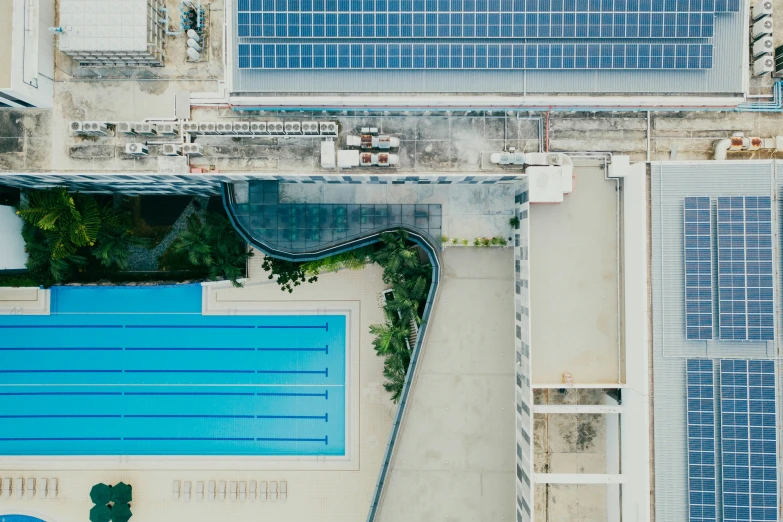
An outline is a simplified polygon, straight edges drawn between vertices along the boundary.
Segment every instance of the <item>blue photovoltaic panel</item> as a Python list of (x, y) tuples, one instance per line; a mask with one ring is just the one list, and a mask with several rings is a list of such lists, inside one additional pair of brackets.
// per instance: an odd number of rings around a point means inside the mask
[(778, 502), (775, 385), (774, 362), (766, 360), (722, 360), (720, 364), (721, 420), (722, 498), (724, 522), (750, 522), (777, 521)]
[(710, 69), (713, 64), (712, 42), (716, 13), (739, 10), (739, 0), (237, 0), (238, 69), (655, 69)]
[(686, 338), (690, 340), (713, 339), (712, 258), (712, 243), (710, 201), (710, 197), (685, 197), (684, 202), (684, 237), (685, 273)]
[(629, 69), (704, 69), (712, 67), (712, 44), (556, 44), (552, 43), (516, 44), (435, 43), (427, 44), (385, 43), (277, 44), (239, 44), (238, 64), (240, 69)]
[(742, 197), (719, 197), (717, 203), (718, 278), (719, 326), (720, 338), (724, 340), (738, 340), (765, 341), (774, 339), (774, 318), (773, 295), (771, 216), (771, 197), (746, 196)]
[(715, 389), (714, 384), (713, 361), (706, 359), (688, 359), (686, 366), (687, 392), (688, 465), (689, 522), (716, 522), (717, 518), (716, 498), (717, 494), (716, 483), (716, 461)]

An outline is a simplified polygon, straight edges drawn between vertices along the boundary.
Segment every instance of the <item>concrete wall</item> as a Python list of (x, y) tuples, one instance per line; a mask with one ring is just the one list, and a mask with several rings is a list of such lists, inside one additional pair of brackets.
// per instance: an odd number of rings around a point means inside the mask
[(21, 234), (22, 226), (22, 220), (15, 213), (15, 208), (8, 206), (0, 206), (0, 246), (0, 270), (8, 270), (23, 269), (27, 260), (24, 241)]
[(531, 383), (530, 333), (529, 248), (529, 220), (528, 181), (526, 177), (516, 183), (515, 194), (516, 213), (520, 221), (518, 229), (514, 231), (515, 297), (515, 370), (516, 386), (515, 390), (516, 402), (516, 477), (516, 517), (518, 522), (530, 522), (534, 519), (533, 510), (533, 486), (532, 482), (533, 460), (533, 417), (532, 413), (533, 399)]

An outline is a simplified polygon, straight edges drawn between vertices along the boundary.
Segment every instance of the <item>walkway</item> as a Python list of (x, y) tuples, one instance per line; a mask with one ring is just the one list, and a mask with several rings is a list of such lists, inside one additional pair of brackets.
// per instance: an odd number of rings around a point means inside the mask
[(513, 266), (511, 249), (495, 249), (453, 248), (443, 252), (444, 269), (438, 302), (435, 307), (417, 376), (397, 443), (397, 449), (379, 512), (378, 522), (429, 522), (434, 520), (476, 522), (512, 521), (514, 517), (514, 368)]

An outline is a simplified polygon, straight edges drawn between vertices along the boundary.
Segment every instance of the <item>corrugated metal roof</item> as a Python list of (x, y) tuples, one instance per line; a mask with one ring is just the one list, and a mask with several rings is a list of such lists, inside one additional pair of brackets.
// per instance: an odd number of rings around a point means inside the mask
[[(721, 14), (715, 19), (714, 54), (714, 67), (708, 70), (619, 70), (615, 71), (559, 70), (521, 70), (505, 71), (483, 70), (446, 70), (442, 71), (384, 70), (337, 70), (327, 71), (252, 69), (239, 70), (235, 65), (233, 73), (233, 92), (239, 93), (451, 93), (500, 94), (664, 94), (737, 94), (743, 92), (743, 79), (746, 73), (743, 64), (743, 52), (748, 33), (741, 14)], [(232, 26), (231, 51), (237, 64), (236, 17), (234, 12)]]
[[(775, 179), (775, 166), (772, 161), (728, 161), (688, 163), (653, 163), (651, 192), (653, 328), (655, 499), (656, 520), (688, 520), (687, 447), (685, 396), (685, 357), (773, 357), (776, 352), (776, 342), (686, 341), (684, 331), (683, 200), (684, 196), (772, 195)], [(778, 215), (774, 204), (773, 221)], [(715, 266), (713, 276), (717, 277)]]

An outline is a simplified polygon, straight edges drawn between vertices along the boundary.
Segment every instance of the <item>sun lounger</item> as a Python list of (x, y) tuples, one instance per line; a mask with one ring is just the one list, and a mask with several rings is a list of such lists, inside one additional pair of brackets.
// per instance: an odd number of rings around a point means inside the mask
[(47, 498), (58, 498), (58, 478), (50, 478), (48, 481)]
[(259, 493), (258, 493), (260, 501), (266, 501), (268, 498), (267, 486), (267, 482), (265, 481), (261, 481), (259, 485)]
[(181, 484), (179, 480), (174, 480), (173, 482), (172, 497), (174, 501), (175, 501), (179, 500), (180, 494), (180, 484)]
[(191, 485), (192, 487), (191, 481), (185, 481), (183, 485), (183, 500), (186, 501), (190, 501), (191, 499)]
[(25, 495), (28, 498), (33, 498), (35, 494), (35, 485), (36, 483), (34, 478), (27, 478), (25, 481), (26, 490)]
[(254, 479), (249, 482), (249, 498), (254, 501), (257, 497), (257, 483)]
[(41, 498), (46, 498), (48, 481), (46, 478), (39, 478), (37, 482), (36, 498), (42, 499)]
[(196, 484), (196, 500), (203, 500), (204, 498), (204, 482), (199, 480)]
[(279, 494), (280, 496), (280, 500), (283, 501), (287, 499), (287, 481), (280, 481), (280, 490)]
[(16, 478), (14, 481), (14, 485), (15, 495), (17, 498), (21, 498), (23, 496), (24, 490), (24, 480), (21, 478)]
[(276, 501), (278, 498), (278, 485), (277, 481), (271, 481), (270, 484), (269, 497), (271, 501)]
[(238, 499), (241, 501), (245, 501), (247, 498), (247, 483), (244, 481), (240, 481), (238, 484)]
[(208, 482), (207, 493), (207, 498), (210, 502), (211, 501), (215, 500), (216, 496), (216, 492), (215, 491), (216, 487), (216, 483), (213, 479)]
[(237, 482), (235, 481), (230, 481), (229, 488), (229, 498), (232, 502), (237, 500)]
[(220, 500), (225, 500), (226, 496), (226, 482), (222, 480), (218, 482), (218, 490), (217, 499)]

